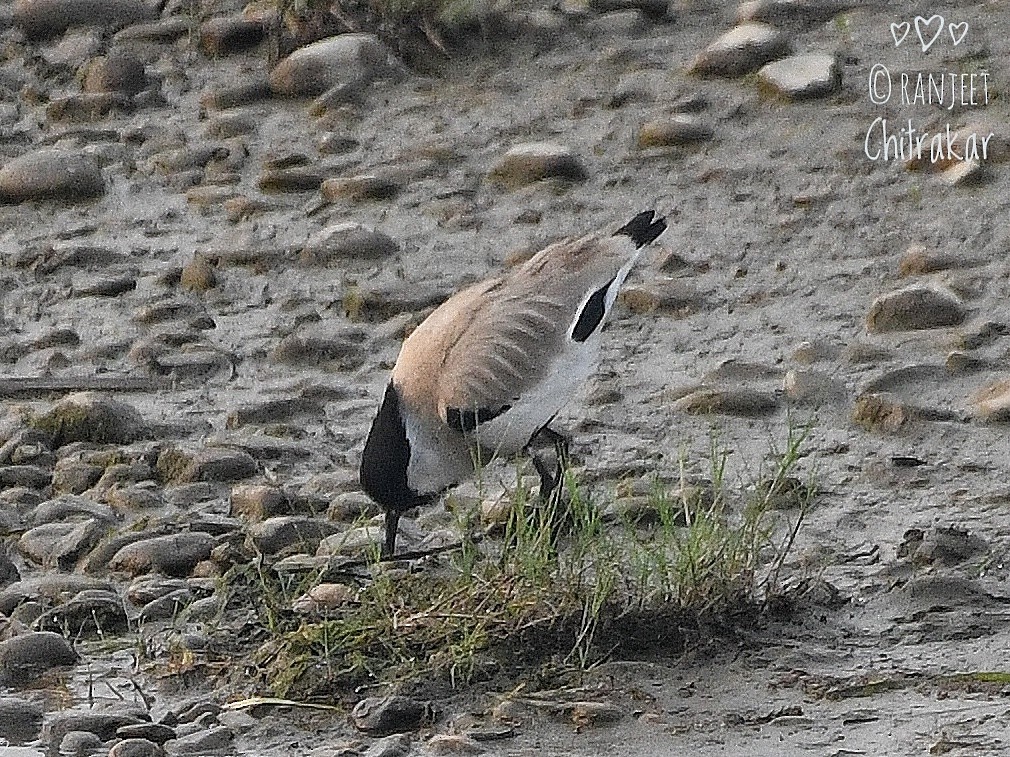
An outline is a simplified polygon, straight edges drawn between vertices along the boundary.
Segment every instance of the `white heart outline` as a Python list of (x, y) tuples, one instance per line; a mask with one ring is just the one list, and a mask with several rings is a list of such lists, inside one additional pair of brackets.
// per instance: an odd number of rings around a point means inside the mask
[[(927, 52), (932, 45), (936, 42), (943, 30), (945, 25), (945, 20), (943, 16), (939, 14), (934, 14), (928, 19), (918, 15), (914, 20), (914, 23), (917, 35), (919, 37), (923, 52)], [(923, 38), (921, 26), (927, 27), (931, 26), (933, 22), (938, 20), (939, 23), (937, 30), (928, 42)]]
[[(890, 30), (895, 43), (896, 49), (903, 42), (909, 33), (911, 28), (910, 22), (904, 21), (906, 22), (895, 23), (891, 23)], [(900, 38), (898, 36), (898, 31), (902, 31)]]
[[(948, 30), (955, 47), (959, 45), (964, 40), (969, 28), (968, 22), (962, 22), (958, 24), (950, 23), (948, 27)], [(960, 31), (960, 36), (955, 36), (955, 30)]]

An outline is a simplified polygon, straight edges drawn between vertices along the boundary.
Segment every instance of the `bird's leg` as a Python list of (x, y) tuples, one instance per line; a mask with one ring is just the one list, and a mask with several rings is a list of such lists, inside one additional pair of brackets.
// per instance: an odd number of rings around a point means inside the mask
[(386, 511), (385, 518), (385, 539), (381, 555), (382, 559), (388, 559), (392, 558), (395, 552), (395, 544), (398, 528), (399, 512), (395, 510), (391, 509)]
[[(564, 472), (568, 465), (569, 447), (569, 441), (567, 437), (545, 425), (537, 434), (553, 444), (555, 450), (556, 462), (555, 472), (553, 478), (553, 485), (549, 488), (550, 492), (559, 494), (564, 482)], [(543, 497), (543, 487), (544, 479), (543, 474), (538, 466), (538, 472), (541, 472), (542, 486), (541, 494)]]

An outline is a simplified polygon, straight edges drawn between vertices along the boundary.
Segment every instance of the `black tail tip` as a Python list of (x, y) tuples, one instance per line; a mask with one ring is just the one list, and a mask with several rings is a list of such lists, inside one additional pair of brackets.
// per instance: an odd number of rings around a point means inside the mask
[(631, 238), (635, 244), (636, 248), (640, 248), (652, 242), (666, 230), (667, 226), (665, 218), (661, 217), (655, 217), (655, 211), (650, 210), (639, 213), (626, 224), (616, 231), (614, 236), (625, 235)]

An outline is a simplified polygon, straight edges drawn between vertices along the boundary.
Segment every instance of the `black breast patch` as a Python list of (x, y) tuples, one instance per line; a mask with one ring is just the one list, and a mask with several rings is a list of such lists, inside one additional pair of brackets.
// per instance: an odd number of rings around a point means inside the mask
[(584, 306), (572, 331), (572, 339), (577, 342), (584, 342), (596, 331), (605, 316), (605, 300), (607, 292), (616, 279), (612, 280), (597, 290), (591, 295)]

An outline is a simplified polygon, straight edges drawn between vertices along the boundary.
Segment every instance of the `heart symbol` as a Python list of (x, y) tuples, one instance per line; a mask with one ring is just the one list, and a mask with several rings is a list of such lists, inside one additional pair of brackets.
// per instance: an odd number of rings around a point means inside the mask
[(968, 30), (968, 22), (963, 22), (959, 24), (950, 23), (949, 28), (949, 32), (955, 47), (962, 42)]
[[(940, 14), (935, 14), (928, 19), (926, 19), (921, 16), (917, 16), (914, 20), (916, 31), (921, 43), (923, 52), (927, 51), (939, 37), (944, 27), (944, 19)], [(929, 29), (935, 21), (937, 23), (937, 27), (931, 38), (927, 42), (923, 35), (923, 28), (927, 28), (927, 35)]]
[(902, 22), (900, 23), (891, 23), (890, 28), (891, 33), (897, 48), (904, 41), (910, 30), (910, 24), (907, 22)]

